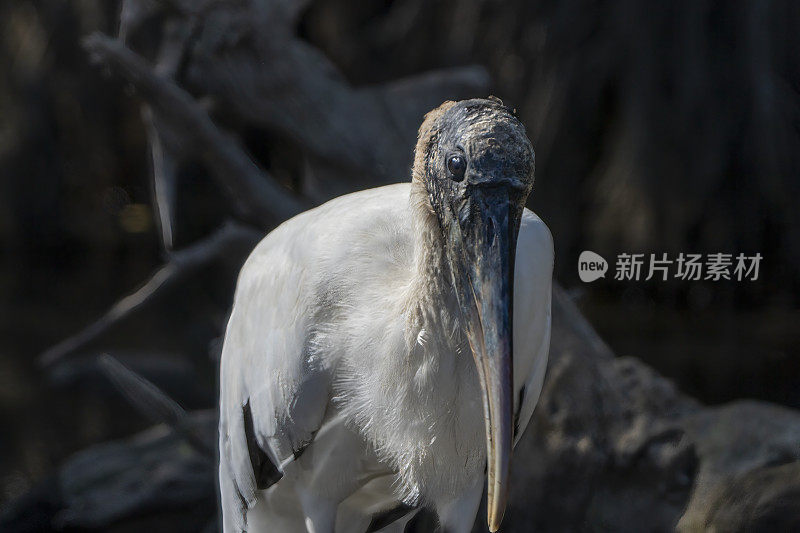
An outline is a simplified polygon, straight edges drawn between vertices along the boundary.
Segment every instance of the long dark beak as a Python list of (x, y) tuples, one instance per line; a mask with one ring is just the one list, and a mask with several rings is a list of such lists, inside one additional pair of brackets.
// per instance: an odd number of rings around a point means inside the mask
[(509, 192), (504, 186), (474, 189), (469, 199), (472, 204), (471, 216), (463, 222), (451, 224), (451, 242), (456, 247), (461, 246), (460, 260), (455, 262), (453, 275), (467, 335), (477, 369), (482, 390), (486, 433), (487, 465), (488, 527), (492, 533), (499, 529), (507, 503), (510, 461), (513, 444), (513, 355), (512, 338), (513, 299), (513, 275), (519, 219), (518, 209), (515, 203), (510, 201)]

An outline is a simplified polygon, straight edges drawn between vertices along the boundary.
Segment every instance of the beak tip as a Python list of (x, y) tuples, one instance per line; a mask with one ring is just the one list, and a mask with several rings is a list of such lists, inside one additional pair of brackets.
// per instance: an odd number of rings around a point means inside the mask
[(501, 523), (503, 518), (503, 513), (493, 513), (490, 509), (487, 519), (487, 523), (490, 533), (496, 533), (500, 528)]

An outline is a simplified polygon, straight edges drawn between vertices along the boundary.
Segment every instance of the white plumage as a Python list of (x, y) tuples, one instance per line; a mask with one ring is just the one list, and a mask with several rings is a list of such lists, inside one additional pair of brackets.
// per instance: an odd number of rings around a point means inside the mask
[[(363, 532), (381, 525), (376, 518), (390, 510), (425, 506), (435, 511), (444, 531), (456, 533), (470, 531), (484, 487), (487, 456), (481, 386), (457, 298), (448, 274), (435, 266), (445, 260), (432, 200), (415, 167), (415, 182), (387, 186), (346, 195), (297, 216), (275, 229), (256, 247), (242, 269), (225, 338), (221, 367), (219, 476), (225, 532)], [(514, 270), (513, 389), (516, 440), (522, 434), (536, 404), (542, 385), (549, 347), (551, 280), (553, 249), (549, 230), (536, 215), (526, 209), (521, 217)], [(412, 511), (380, 531), (401, 531)]]

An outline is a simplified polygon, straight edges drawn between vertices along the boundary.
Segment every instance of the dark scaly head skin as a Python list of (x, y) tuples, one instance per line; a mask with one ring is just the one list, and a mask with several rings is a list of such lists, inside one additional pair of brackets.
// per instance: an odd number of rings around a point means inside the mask
[[(534, 180), (534, 150), (522, 124), (508, 107), (504, 106), (498, 98), (465, 100), (457, 102), (448, 101), (427, 114), (419, 131), (418, 141), (415, 151), (414, 180), (424, 184), (432, 207), (440, 219), (440, 223), (444, 229), (447, 224), (443, 217), (447, 214), (446, 205), (456, 210), (461, 218), (469, 216), (469, 191), (475, 187), (508, 184), (515, 191), (514, 203), (519, 204), (520, 217), (526, 200), (532, 189)], [(452, 155), (464, 155), (467, 166), (463, 178), (454, 175), (448, 170), (447, 161)]]
[(510, 460), (513, 443), (513, 278), (517, 236), (525, 203), (532, 189), (534, 176), (534, 151), (523, 126), (510, 110), (496, 98), (448, 102), (427, 114), (420, 130), (415, 156), (413, 180), (424, 186), (441, 232), (445, 259), (460, 308), (464, 333), (469, 342), (482, 389), (486, 434), (488, 514), (487, 521), (490, 531), (498, 531), (506, 505)]

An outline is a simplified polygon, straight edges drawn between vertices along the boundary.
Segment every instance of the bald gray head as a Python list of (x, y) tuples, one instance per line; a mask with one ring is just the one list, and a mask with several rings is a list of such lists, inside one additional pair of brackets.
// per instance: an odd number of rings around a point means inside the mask
[(460, 308), (464, 332), (469, 342), (483, 394), (483, 402), (486, 425), (488, 523), (490, 531), (498, 530), (506, 506), (510, 459), (513, 442), (513, 351), (512, 347), (513, 277), (517, 236), (525, 203), (533, 185), (534, 151), (523, 126), (509, 109), (496, 99), (474, 99), (457, 102), (448, 102), (427, 114), (420, 130), (415, 156), (413, 180), (424, 187), (441, 231), (445, 258)]
[(497, 99), (473, 99), (456, 102), (448, 101), (427, 114), (420, 130), (415, 155), (413, 179), (425, 185), (431, 205), (443, 224), (447, 209), (458, 211), (459, 218), (471, 216), (470, 193), (475, 188), (489, 189), (495, 187), (505, 188), (511, 193), (510, 198), (518, 206), (520, 214), (533, 185), (534, 175), (534, 151), (523, 126), (510, 109)]

